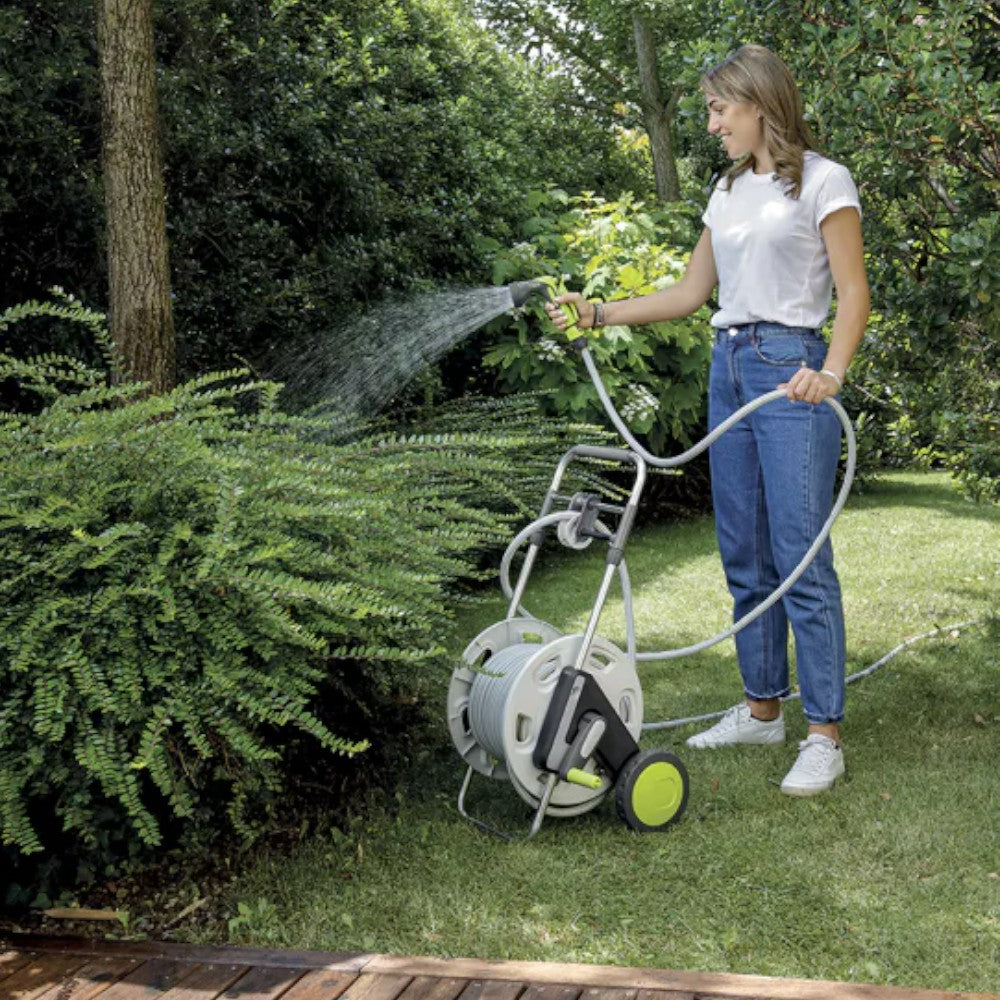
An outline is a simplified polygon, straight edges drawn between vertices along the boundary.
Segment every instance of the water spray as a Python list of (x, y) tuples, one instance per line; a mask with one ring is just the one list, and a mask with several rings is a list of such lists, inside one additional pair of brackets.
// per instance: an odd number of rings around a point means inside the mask
[[(641, 749), (638, 742), (643, 730), (673, 727), (693, 719), (644, 724), (642, 691), (636, 668), (639, 661), (671, 659), (699, 652), (735, 635), (779, 601), (802, 575), (825, 542), (849, 494), (856, 463), (856, 440), (850, 419), (837, 399), (827, 397), (845, 432), (847, 456), (842, 485), (827, 520), (798, 565), (767, 599), (730, 627), (701, 642), (673, 650), (637, 652), (631, 592), (624, 554), (649, 468), (675, 469), (703, 453), (714, 441), (757, 409), (787, 397), (783, 389), (773, 390), (741, 408), (690, 449), (672, 458), (654, 456), (634, 438), (610, 399), (578, 324), (579, 315), (572, 303), (558, 303), (569, 323), (565, 332), (578, 352), (608, 416), (628, 447), (574, 445), (561, 457), (536, 519), (513, 538), (500, 563), (500, 584), (509, 602), (506, 617), (482, 631), (466, 648), (452, 676), (447, 697), (448, 725), (454, 744), (468, 766), (458, 796), (459, 813), (482, 829), (509, 839), (513, 836), (468, 813), (466, 799), (474, 774), (508, 782), (535, 813), (526, 837), (535, 836), (546, 816), (578, 816), (598, 806), (613, 790), (618, 815), (633, 831), (665, 831), (682, 817), (689, 795), (689, 777), (679, 757), (661, 748)], [(584, 632), (568, 636), (523, 609), (522, 600), (539, 551), (550, 528), (564, 547), (583, 550), (597, 540), (607, 546), (604, 572)], [(598, 460), (630, 470), (631, 484), (625, 504), (611, 504), (590, 493), (565, 494), (559, 491), (567, 469), (577, 460)], [(604, 606), (616, 576), (621, 587), (626, 628), (625, 650), (596, 632)], [(513, 308), (540, 294), (554, 301), (567, 291), (560, 280), (547, 277), (508, 285)], [(526, 542), (528, 547), (516, 581), (510, 581), (510, 562)]]

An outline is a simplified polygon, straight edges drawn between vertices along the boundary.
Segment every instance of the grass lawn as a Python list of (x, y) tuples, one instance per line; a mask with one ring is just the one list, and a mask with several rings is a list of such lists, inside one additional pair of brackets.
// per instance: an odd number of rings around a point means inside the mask
[[(569, 961), (825, 978), (951, 989), (997, 990), (1000, 980), (1000, 628), (987, 622), (1000, 588), (1000, 510), (963, 501), (942, 475), (892, 474), (850, 502), (833, 533), (845, 598), (850, 673), (872, 663), (906, 638), (943, 624), (977, 618), (978, 626), (913, 645), (872, 676), (850, 687), (844, 739), (848, 773), (831, 793), (815, 799), (790, 800), (777, 787), (806, 728), (797, 702), (787, 708), (791, 734), (786, 746), (693, 752), (682, 745), (694, 727), (647, 733), (641, 743), (675, 750), (690, 770), (691, 796), (685, 818), (666, 834), (634, 835), (619, 822), (610, 799), (580, 819), (548, 819), (536, 839), (509, 844), (482, 834), (459, 816), (454, 805), (464, 769), (448, 738), (443, 715), (448, 676), (440, 678), (442, 748), (415, 763), (405, 792), (350, 832), (316, 837), (292, 854), (268, 854), (236, 883), (231, 926), (234, 943), (485, 958)], [(689, 644), (727, 625), (728, 601), (709, 519), (636, 532), (627, 551), (640, 649), (660, 649)], [(686, 660), (640, 665), (648, 721), (722, 709), (740, 698), (740, 688), (732, 642)], [(568, 632), (582, 630), (596, 589), (602, 555), (559, 550), (541, 561), (524, 600), (529, 611)], [(507, 784), (476, 777), (469, 807), (510, 829), (527, 830), (529, 811)], [(456, 650), (507, 609), (498, 595), (461, 617), (454, 640)], [(610, 603), (600, 633), (624, 643), (620, 603)]]

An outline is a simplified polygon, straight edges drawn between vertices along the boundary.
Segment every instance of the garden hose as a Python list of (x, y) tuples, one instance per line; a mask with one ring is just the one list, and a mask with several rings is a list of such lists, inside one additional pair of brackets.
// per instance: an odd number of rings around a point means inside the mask
[[(846, 503), (854, 477), (857, 453), (856, 438), (850, 419), (840, 403), (832, 396), (823, 401), (833, 409), (844, 430), (847, 446), (847, 458), (842, 485), (828, 517), (807, 552), (782, 584), (759, 605), (733, 625), (712, 637), (692, 645), (672, 650), (636, 654), (639, 661), (672, 659), (702, 651), (736, 634), (771, 608), (800, 578), (828, 538), (833, 525)], [(757, 409), (772, 402), (787, 398), (784, 390), (776, 389), (752, 401), (734, 413), (695, 445), (681, 454), (670, 458), (655, 456), (638, 442), (617, 411), (605, 387), (585, 341), (579, 338), (574, 343), (579, 347), (586, 369), (607, 415), (627, 445), (649, 465), (658, 468), (677, 468), (698, 456), (723, 434)], [(547, 294), (551, 301), (565, 292), (565, 287), (559, 279), (545, 277), (511, 286), (513, 300), (520, 305), (534, 294)], [(633, 625), (630, 611), (631, 599), (629, 591), (626, 617), (629, 649), (634, 646)], [(560, 306), (574, 328), (578, 317), (576, 310), (568, 303)], [(501, 574), (501, 582), (509, 588), (509, 580)]]
[[(626, 626), (626, 649), (638, 662), (674, 659), (703, 651), (733, 636), (765, 613), (786, 594), (806, 570), (827, 539), (848, 498), (855, 473), (857, 452), (856, 439), (850, 419), (843, 407), (835, 398), (829, 397), (823, 401), (833, 409), (844, 430), (847, 447), (847, 455), (843, 481), (830, 513), (813, 542), (800, 561), (780, 586), (755, 608), (730, 626), (711, 637), (694, 644), (670, 650), (638, 653), (636, 649), (630, 581), (624, 559), (618, 564)], [(693, 446), (677, 456), (666, 458), (653, 455), (637, 441), (617, 411), (602, 381), (586, 343), (578, 339), (575, 343), (579, 348), (587, 371), (607, 415), (628, 446), (648, 464), (658, 468), (677, 468), (701, 454), (732, 427), (763, 406), (788, 398), (784, 390), (776, 389), (752, 401), (734, 413)], [(513, 592), (510, 584), (509, 569), (514, 553), (535, 531), (577, 515), (571, 511), (563, 511), (540, 518), (523, 529), (510, 543), (501, 562), (500, 581), (505, 596), (510, 599)], [(671, 728), (687, 721), (667, 720), (643, 724), (643, 729)], [(553, 283), (550, 296), (559, 290)]]
[[(856, 441), (849, 417), (836, 399), (828, 398), (825, 402), (833, 408), (845, 429), (848, 451), (843, 483), (829, 515), (807, 552), (782, 584), (764, 601), (737, 622), (710, 638), (695, 644), (671, 650), (636, 654), (638, 661), (672, 659), (702, 651), (736, 634), (767, 611), (794, 585), (825, 542), (848, 497), (856, 465)], [(585, 364), (607, 413), (629, 446), (649, 464), (663, 468), (676, 468), (700, 454), (731, 427), (762, 406), (786, 397), (784, 390), (775, 390), (754, 400), (734, 413), (693, 447), (673, 458), (663, 458), (652, 455), (635, 440), (615, 409), (601, 381), (588, 349), (583, 347), (582, 352)], [(513, 596), (508, 573), (514, 552), (535, 532), (561, 520), (576, 518), (573, 511), (561, 511), (540, 518), (528, 525), (512, 540), (501, 561), (500, 580), (505, 596)], [(634, 638), (631, 612), (631, 593), (626, 569), (621, 575), (626, 612), (629, 648), (633, 648)]]
[[(847, 446), (847, 458), (842, 485), (830, 513), (810, 547), (783, 583), (758, 606), (734, 624), (711, 638), (689, 646), (673, 650), (638, 654), (638, 660), (655, 660), (676, 658), (702, 651), (736, 634), (763, 614), (787, 593), (805, 571), (829, 536), (832, 527), (847, 501), (855, 472), (857, 451), (855, 434), (849, 417), (839, 402), (832, 396), (823, 401), (833, 409), (844, 429)], [(757, 398), (738, 410), (691, 448), (674, 458), (663, 458), (650, 454), (633, 436), (616, 410), (604, 386), (588, 349), (584, 346), (581, 351), (585, 365), (607, 414), (628, 445), (650, 465), (661, 468), (676, 468), (701, 454), (717, 439), (755, 410), (770, 403), (787, 398), (785, 391), (778, 389)], [(631, 615), (627, 619), (631, 628)]]

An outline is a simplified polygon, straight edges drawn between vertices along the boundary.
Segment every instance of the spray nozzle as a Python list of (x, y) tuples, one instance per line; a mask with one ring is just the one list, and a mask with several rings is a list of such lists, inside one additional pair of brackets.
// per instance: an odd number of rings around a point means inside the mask
[(533, 295), (549, 296), (550, 292), (548, 282), (543, 279), (534, 279), (514, 282), (508, 286), (515, 307), (520, 307)]
[[(514, 282), (508, 286), (515, 307), (523, 305), (531, 296), (536, 295), (546, 296), (551, 302), (560, 296), (566, 294), (567, 289), (562, 278), (550, 276), (543, 276), (536, 279)], [(571, 338), (575, 337), (579, 332), (576, 325), (579, 319), (578, 310), (570, 303), (564, 303), (559, 306), (568, 320), (568, 325), (563, 332)]]

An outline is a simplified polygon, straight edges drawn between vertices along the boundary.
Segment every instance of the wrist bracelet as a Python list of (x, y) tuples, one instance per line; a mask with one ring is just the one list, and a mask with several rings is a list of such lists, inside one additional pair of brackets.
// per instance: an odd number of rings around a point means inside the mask
[(840, 388), (843, 388), (843, 379), (831, 370), (825, 368), (819, 373), (827, 375), (833, 378), (837, 383)]
[(605, 324), (604, 313), (604, 304), (599, 301), (593, 303), (594, 317), (592, 327), (594, 329), (602, 328)]

